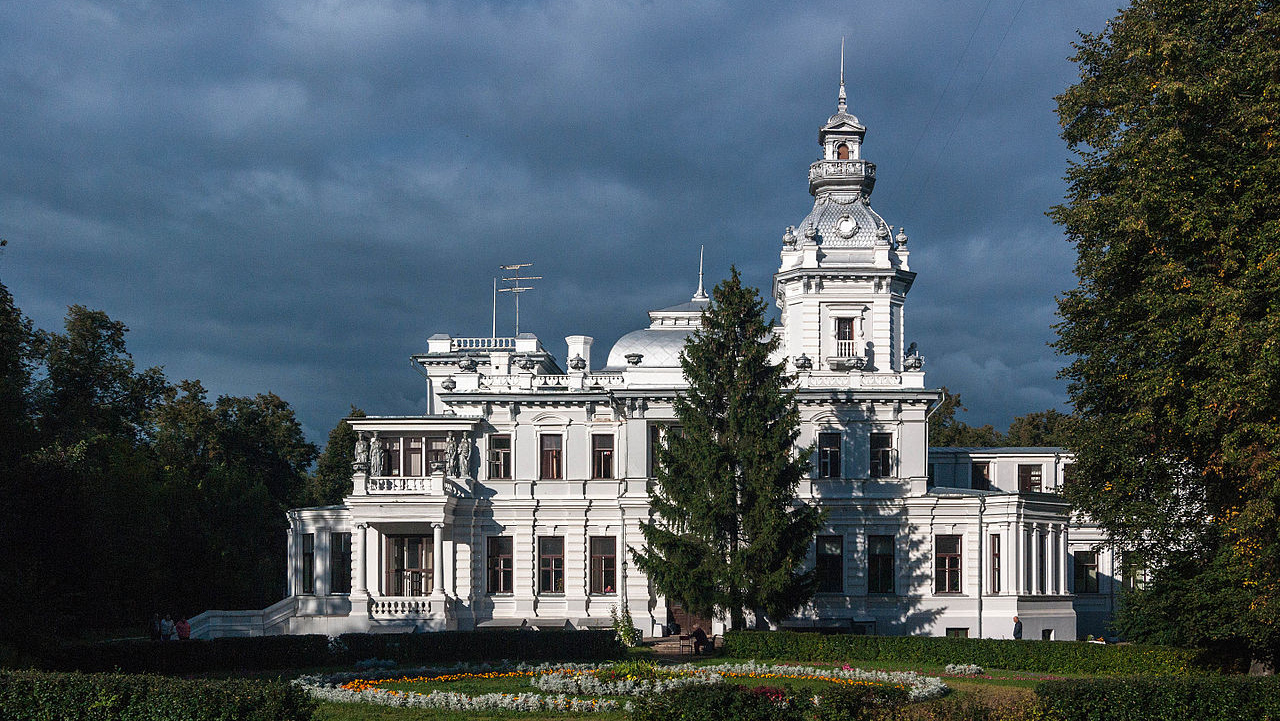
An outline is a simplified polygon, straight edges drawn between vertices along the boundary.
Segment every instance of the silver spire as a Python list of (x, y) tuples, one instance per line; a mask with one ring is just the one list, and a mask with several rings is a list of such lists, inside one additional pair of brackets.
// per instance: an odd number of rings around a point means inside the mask
[(844, 54), (845, 38), (842, 36), (841, 47), (840, 72), (840, 84), (838, 98), (838, 112), (847, 112), (847, 99), (844, 78), (844, 69), (845, 61)]
[(699, 269), (699, 278), (697, 291), (692, 298), (693, 301), (701, 301), (708, 300), (708, 296), (704, 289), (703, 278), (703, 253), (706, 246), (700, 246)]

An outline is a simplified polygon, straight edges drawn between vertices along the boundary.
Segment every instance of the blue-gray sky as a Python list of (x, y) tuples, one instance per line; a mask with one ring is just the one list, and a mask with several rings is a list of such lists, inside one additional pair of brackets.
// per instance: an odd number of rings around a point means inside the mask
[[(0, 278), (39, 327), (54, 329), (73, 302), (100, 309), (131, 327), (128, 343), (139, 366), (162, 365), (170, 379), (200, 378), (214, 395), (274, 391), (293, 404), (317, 443), (353, 403), (376, 415), (421, 413), (425, 392), (408, 359), (432, 333), (489, 335), (492, 279), (501, 263), (530, 262), (542, 280), (522, 298), (522, 326), (563, 357), (565, 334), (592, 334), (598, 364), (619, 335), (647, 324), (646, 310), (686, 300), (695, 287), (698, 247), (705, 244), (708, 281), (719, 281), (733, 264), (767, 294), (785, 229), (808, 212), (807, 165), (818, 157), (817, 129), (835, 109), (840, 37), (846, 36), (850, 108), (869, 127), (863, 155), (879, 165), (873, 205), (891, 224), (906, 226), (918, 277), (907, 303), (906, 335), (927, 355), (927, 381), (963, 394), (967, 422), (1005, 427), (1015, 415), (1066, 405), (1052, 342), (1056, 294), (1073, 285), (1074, 251), (1044, 213), (1062, 199), (1068, 152), (1059, 137), (1053, 98), (1077, 77), (1069, 58), (1077, 30), (1096, 32), (1115, 11), (1117, 0), (865, 0), (861, 2), (463, 2), (251, 0), (204, 3), (103, 0), (9, 1), (0, 5), (0, 217)], [(511, 331), (511, 303), (499, 299), (499, 336)]]

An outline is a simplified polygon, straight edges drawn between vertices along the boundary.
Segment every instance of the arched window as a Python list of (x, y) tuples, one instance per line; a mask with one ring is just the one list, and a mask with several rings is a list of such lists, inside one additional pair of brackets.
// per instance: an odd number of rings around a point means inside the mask
[(850, 155), (848, 145), (844, 143), (840, 143), (836, 149), (837, 159), (844, 160), (849, 159)]

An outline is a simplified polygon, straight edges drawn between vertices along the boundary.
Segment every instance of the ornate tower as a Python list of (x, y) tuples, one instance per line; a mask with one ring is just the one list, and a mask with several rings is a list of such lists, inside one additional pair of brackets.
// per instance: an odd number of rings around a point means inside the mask
[(909, 270), (906, 233), (896, 233), (872, 208), (869, 199), (875, 184), (875, 164), (862, 158), (862, 144), (867, 128), (848, 110), (842, 68), (837, 110), (819, 130), (822, 157), (809, 167), (809, 189), (815, 200), (812, 211), (796, 226), (789, 226), (784, 234), (780, 268), (774, 278), (774, 296), (781, 311), (783, 351), (791, 365), (802, 370), (812, 367), (811, 377), (850, 376), (849, 385), (922, 385), (922, 378), (901, 378), (893, 384), (887, 376), (919, 370), (919, 357), (904, 358), (903, 304), (916, 275)]

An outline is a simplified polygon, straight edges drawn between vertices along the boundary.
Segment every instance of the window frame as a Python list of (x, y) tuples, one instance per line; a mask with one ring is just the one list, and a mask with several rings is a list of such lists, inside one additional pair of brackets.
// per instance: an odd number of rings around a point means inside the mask
[(301, 568), (300, 573), (300, 592), (303, 596), (316, 594), (315, 533), (302, 533), (300, 537)]
[[(538, 578), (539, 582), (538, 595), (563, 595), (565, 591), (565, 536), (539, 536), (538, 541), (539, 574)], [(549, 552), (548, 546), (555, 543), (559, 545), (558, 553)]]
[(1001, 592), (1001, 535), (998, 533), (994, 533), (989, 536), (990, 546), (990, 561), (991, 565), (990, 574), (991, 584), (989, 592), (993, 595), (999, 595)]
[[(934, 552), (935, 566), (934, 589), (935, 595), (957, 595), (963, 592), (962, 560), (963, 556), (963, 534), (940, 534), (934, 536)], [(943, 542), (950, 543), (955, 542), (955, 552), (943, 552)]]
[(970, 466), (970, 488), (977, 490), (991, 490), (990, 461), (971, 461)]
[(486, 537), (486, 595), (512, 595), (514, 591), (514, 537), (507, 535), (492, 535)]
[[(880, 534), (868, 534), (867, 542), (868, 594), (883, 595), (896, 595), (896, 535)], [(877, 551), (877, 544), (887, 541), (889, 552)], [(887, 579), (888, 583), (883, 582)]]
[[(512, 480), (513, 458), (512, 433), (495, 433), (489, 435), (489, 443), (488, 478), (494, 480)], [(500, 442), (505, 442), (505, 448), (496, 446)]]
[(1042, 492), (1044, 471), (1042, 463), (1038, 464), (1033, 463), (1029, 464), (1024, 464), (1020, 463), (1018, 466), (1018, 493), (1037, 493)]
[(597, 596), (617, 595), (617, 536), (590, 536), (588, 548), (589, 552), (589, 595)]
[(352, 583), (352, 534), (348, 532), (331, 532), (329, 542), (329, 582), (328, 593), (336, 595), (350, 595)]
[[(825, 534), (815, 536), (815, 561), (816, 593), (833, 594), (844, 594), (844, 536), (839, 534)], [(837, 549), (834, 553), (828, 551), (824, 552), (824, 543), (834, 543)]]
[[(565, 476), (564, 469), (564, 434), (560, 432), (539, 433), (539, 480), (563, 480)], [(548, 445), (548, 441), (554, 441), (554, 448)]]
[[(386, 535), (386, 559), (383, 577), (383, 591), (387, 596), (400, 597), (418, 597), (430, 595), (434, 590), (434, 546), (432, 537), (415, 534)], [(419, 545), (415, 565), (409, 565), (410, 541), (417, 541)], [(402, 567), (396, 568), (397, 562), (403, 563)]]
[[(1073, 570), (1073, 592), (1077, 594), (1087, 594), (1091, 595), (1100, 593), (1099, 554), (1096, 550), (1087, 549), (1072, 552)], [(1082, 562), (1082, 557), (1092, 556), (1092, 562)], [(1092, 580), (1089, 576), (1089, 569), (1092, 569)]]
[(822, 479), (838, 479), (843, 476), (841, 452), (842, 448), (843, 435), (838, 431), (822, 431), (818, 433), (817, 446), (818, 461), (817, 466), (817, 478)]
[[(616, 436), (612, 433), (592, 433), (591, 438), (591, 479), (596, 480), (614, 479), (615, 461)], [(600, 446), (599, 443), (607, 440), (607, 448)]]
[[(871, 479), (890, 478), (894, 476), (894, 433), (887, 431), (871, 431), (868, 438), (869, 459), (868, 474)], [(887, 445), (877, 447), (877, 441), (885, 442), (887, 438)]]

